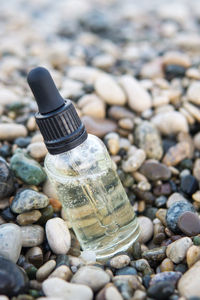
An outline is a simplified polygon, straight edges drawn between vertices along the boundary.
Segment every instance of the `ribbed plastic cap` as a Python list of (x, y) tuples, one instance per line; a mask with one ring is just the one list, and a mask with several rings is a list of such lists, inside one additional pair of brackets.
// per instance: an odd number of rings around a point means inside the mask
[(86, 140), (87, 136), (87, 132), (76, 111), (75, 108), (70, 100), (64, 100), (59, 93), (49, 72), (45, 68), (39, 67), (32, 70), (28, 75), (27, 80), (32, 91), (38, 104), (39, 112), (35, 115), (37, 123), (42, 135), (43, 135), (44, 141), (48, 150), (51, 154), (57, 154), (65, 152), (70, 150), (76, 147)]

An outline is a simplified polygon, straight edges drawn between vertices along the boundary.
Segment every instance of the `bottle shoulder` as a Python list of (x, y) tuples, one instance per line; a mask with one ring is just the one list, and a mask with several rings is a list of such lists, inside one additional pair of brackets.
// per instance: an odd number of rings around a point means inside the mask
[(45, 161), (45, 168), (47, 172), (50, 176), (84, 176), (93, 173), (103, 172), (112, 165), (112, 162), (105, 146), (103, 142), (97, 137), (88, 133), (88, 138), (81, 144), (77, 147), (69, 151), (56, 155), (47, 154)]

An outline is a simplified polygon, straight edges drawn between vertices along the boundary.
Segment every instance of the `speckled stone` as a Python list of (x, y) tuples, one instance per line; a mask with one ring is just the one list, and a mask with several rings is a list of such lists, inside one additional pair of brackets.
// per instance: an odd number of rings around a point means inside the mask
[(11, 209), (14, 213), (18, 213), (19, 214), (25, 212), (30, 211), (34, 209), (40, 209), (45, 207), (49, 204), (49, 200), (47, 196), (43, 194), (30, 189), (22, 189), (24, 190), (19, 190), (13, 200), (11, 205)]
[(155, 275), (151, 280), (150, 283), (150, 285), (152, 285), (156, 284), (160, 282), (167, 281), (171, 283), (172, 285), (176, 285), (177, 281), (179, 280), (182, 275), (181, 272), (167, 271), (164, 272), (156, 274)]
[(177, 264), (183, 261), (183, 260), (186, 256), (187, 251), (192, 244), (192, 240), (188, 237), (184, 237), (172, 243), (168, 246), (167, 247), (166, 253), (168, 258), (170, 258), (173, 262)]
[(38, 225), (28, 225), (26, 226), (22, 226), (20, 227), (22, 236), (22, 246), (25, 247), (32, 247), (37, 246), (42, 244), (44, 240), (44, 231), (43, 227), (42, 227)]
[(122, 254), (123, 255), (118, 255), (114, 257), (110, 260), (110, 266), (117, 269), (120, 269), (128, 265), (129, 265), (130, 261), (130, 257), (128, 255)]
[(11, 195), (15, 188), (14, 185), (14, 178), (13, 174), (8, 165), (6, 161), (1, 157), (0, 158), (0, 199), (4, 199), (3, 198)]

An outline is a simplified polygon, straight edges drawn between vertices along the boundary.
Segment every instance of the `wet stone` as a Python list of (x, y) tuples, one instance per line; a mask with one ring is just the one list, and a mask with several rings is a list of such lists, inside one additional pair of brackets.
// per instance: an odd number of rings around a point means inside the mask
[(11, 195), (15, 188), (14, 185), (14, 178), (13, 174), (8, 165), (6, 161), (1, 157), (0, 158), (0, 199)]
[(178, 226), (181, 231), (186, 235), (189, 236), (193, 236), (200, 233), (200, 219), (196, 213), (190, 212), (189, 211), (184, 213), (178, 218)]
[(11, 206), (12, 211), (15, 213), (21, 213), (29, 211), (35, 209), (39, 209), (43, 208), (47, 206), (49, 202), (49, 200), (47, 196), (43, 194), (30, 189), (22, 189), (24, 190), (19, 190), (13, 200)]
[(181, 188), (183, 192), (190, 196), (197, 191), (199, 186), (198, 182), (195, 177), (191, 175), (188, 175), (181, 178)]
[(0, 288), (0, 294), (9, 296), (9, 297), (17, 295), (21, 293), (22, 294), (26, 293), (28, 284), (27, 276), (26, 275), (16, 264), (11, 261), (4, 258), (0, 257), (0, 283), (1, 281)]
[(157, 162), (149, 161), (148, 160), (144, 162), (140, 169), (140, 172), (146, 177), (150, 180), (154, 181), (159, 180), (168, 180), (171, 176), (171, 172), (169, 168), (165, 165), (161, 163)]
[(169, 207), (171, 208), (168, 209), (166, 217), (167, 225), (171, 231), (172, 230), (174, 233), (178, 233), (177, 234), (181, 232), (178, 226), (178, 220), (181, 215), (185, 212), (189, 211), (190, 212), (195, 212), (195, 209), (192, 204), (185, 200), (184, 201), (180, 201), (176, 202)]
[(23, 152), (18, 152), (12, 156), (11, 161), (11, 168), (14, 172), (17, 177), (18, 177), (24, 182), (31, 185), (38, 185), (43, 182), (46, 178), (46, 175), (43, 169), (39, 163), (32, 159), (27, 155), (22, 153)]
[(166, 282), (160, 282), (154, 285), (150, 286), (147, 292), (147, 295), (152, 298), (158, 300), (168, 300), (170, 296), (174, 293), (174, 289), (175, 289), (173, 285), (172, 286), (170, 282), (164, 281)]

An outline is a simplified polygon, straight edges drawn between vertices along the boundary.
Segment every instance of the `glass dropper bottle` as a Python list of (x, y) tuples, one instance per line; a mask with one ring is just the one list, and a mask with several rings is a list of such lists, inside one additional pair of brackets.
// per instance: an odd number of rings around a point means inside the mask
[(59, 199), (63, 206), (83, 250), (89, 250), (94, 251), (98, 259), (105, 259), (129, 248), (139, 235), (139, 228), (135, 214), (105, 146), (99, 138), (91, 134), (87, 134), (86, 130), (70, 100), (64, 100), (59, 93), (49, 72), (45, 68), (39, 67), (32, 70), (28, 76), (28, 82), (37, 102), (39, 110), (35, 117), (40, 130), (43, 136), (48, 152), (44, 163), (47, 174), (50, 180), (56, 189)]

